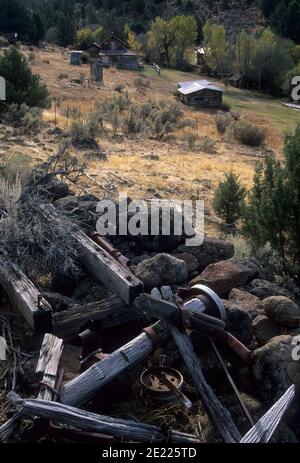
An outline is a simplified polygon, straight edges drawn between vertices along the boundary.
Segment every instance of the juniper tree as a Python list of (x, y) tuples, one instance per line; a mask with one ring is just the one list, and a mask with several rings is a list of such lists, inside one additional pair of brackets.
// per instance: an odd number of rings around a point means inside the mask
[(219, 183), (217, 190), (215, 192), (213, 204), (214, 209), (219, 216), (228, 224), (233, 224), (240, 218), (246, 192), (245, 188), (241, 184), (237, 175), (232, 171), (225, 174), (225, 179)]

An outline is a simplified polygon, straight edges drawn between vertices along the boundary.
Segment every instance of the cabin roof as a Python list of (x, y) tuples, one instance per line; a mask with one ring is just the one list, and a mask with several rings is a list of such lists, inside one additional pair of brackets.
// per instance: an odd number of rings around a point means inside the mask
[(206, 89), (212, 90), (218, 92), (224, 92), (223, 90), (212, 83), (206, 80), (198, 80), (196, 81), (191, 81), (179, 82), (178, 85), (178, 91), (183, 94), (186, 95), (190, 94)]
[(99, 48), (102, 48), (106, 43), (109, 39), (113, 38), (117, 40), (117, 41), (121, 43), (126, 47), (128, 48), (128, 44), (124, 41), (118, 37), (113, 33), (111, 33), (108, 37), (104, 39), (101, 43), (97, 44)]

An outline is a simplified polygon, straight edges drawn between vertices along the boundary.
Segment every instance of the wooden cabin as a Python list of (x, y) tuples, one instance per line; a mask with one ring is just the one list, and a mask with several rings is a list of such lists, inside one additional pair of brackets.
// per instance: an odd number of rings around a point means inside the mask
[(141, 69), (139, 55), (135, 52), (129, 49), (128, 44), (122, 40), (113, 33), (102, 42), (98, 44), (94, 43), (89, 46), (87, 50), (92, 58), (99, 58), (103, 65), (108, 67), (115, 66), (120, 68), (133, 69)]
[(190, 81), (180, 82), (178, 85), (178, 95), (182, 103), (191, 106), (195, 107), (212, 108), (220, 108), (222, 104), (223, 100), (223, 90), (206, 80), (200, 80), (196, 81)]

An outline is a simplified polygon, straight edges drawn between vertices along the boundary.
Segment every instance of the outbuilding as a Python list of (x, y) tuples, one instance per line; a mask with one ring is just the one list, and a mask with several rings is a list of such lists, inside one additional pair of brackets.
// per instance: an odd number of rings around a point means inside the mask
[(184, 104), (195, 107), (217, 108), (221, 107), (223, 100), (223, 95), (224, 91), (212, 83), (206, 80), (197, 80), (193, 81), (178, 82), (178, 95), (180, 99)]

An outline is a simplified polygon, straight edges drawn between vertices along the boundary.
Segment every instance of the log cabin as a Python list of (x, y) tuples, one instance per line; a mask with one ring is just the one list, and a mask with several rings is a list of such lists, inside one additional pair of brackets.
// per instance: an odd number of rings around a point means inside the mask
[(187, 105), (195, 107), (212, 108), (219, 108), (222, 106), (223, 90), (210, 82), (206, 80), (198, 80), (192, 81), (179, 82), (177, 91), (179, 98), (181, 102)]

